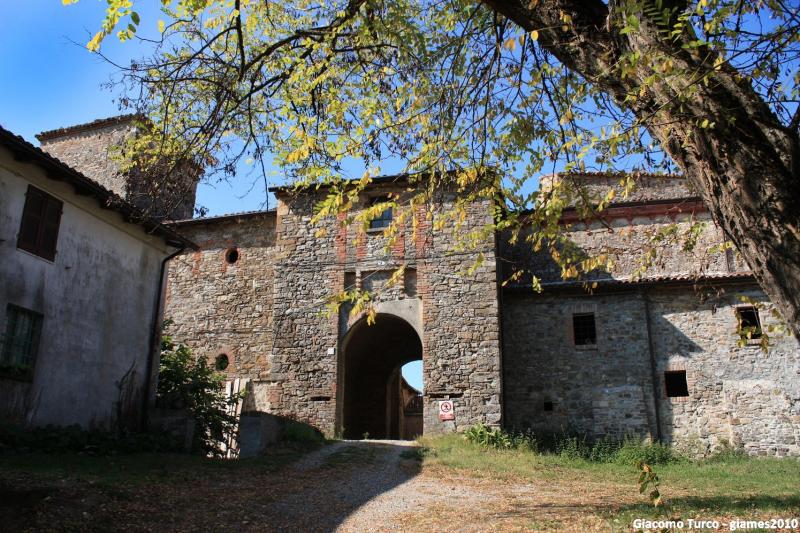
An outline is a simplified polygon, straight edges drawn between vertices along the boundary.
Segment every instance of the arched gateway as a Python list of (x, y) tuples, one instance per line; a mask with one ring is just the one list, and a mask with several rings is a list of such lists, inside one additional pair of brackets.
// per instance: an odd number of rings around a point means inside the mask
[(386, 438), (397, 439), (414, 437), (417, 425), (421, 426), (421, 413), (417, 414), (414, 407), (421, 404), (421, 397), (405, 384), (399, 369), (406, 363), (422, 359), (422, 342), (414, 328), (407, 321), (392, 314), (379, 313), (371, 326), (364, 317), (358, 321), (348, 330), (343, 340), (340, 352), (339, 366), (340, 372), (339, 403), (341, 407), (337, 422), (340, 434), (347, 438)]

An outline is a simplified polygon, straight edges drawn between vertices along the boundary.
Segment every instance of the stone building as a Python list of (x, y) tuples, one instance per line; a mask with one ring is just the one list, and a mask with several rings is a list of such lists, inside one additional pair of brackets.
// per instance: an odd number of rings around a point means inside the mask
[[(479, 422), (541, 432), (574, 431), (594, 437), (634, 435), (671, 442), (700, 454), (730, 443), (754, 454), (800, 455), (800, 351), (794, 338), (776, 337), (769, 353), (762, 353), (757, 339), (738, 347), (737, 325), (765, 327), (772, 323), (771, 306), (743, 264), (731, 252), (707, 253), (707, 249), (726, 240), (702, 203), (679, 176), (641, 176), (637, 191), (606, 209), (601, 219), (583, 220), (576, 209), (567, 209), (560, 220), (573, 243), (588, 254), (608, 253), (614, 261), (610, 271), (596, 271), (585, 281), (565, 281), (545, 253), (534, 254), (522, 238), (510, 245), (508, 235), (479, 231), (491, 222), (494, 205), (487, 201), (470, 204), (465, 220), (434, 230), (434, 224), (458, 197), (448, 190), (400, 224), (398, 237), (388, 249), (383, 227), (392, 214), (386, 213), (365, 230), (329, 217), (312, 224), (313, 208), (326, 191), (276, 188), (277, 209), (176, 222), (175, 228), (201, 247), (174, 259), (170, 265), (166, 315), (174, 321), (172, 333), (203, 355), (218, 361), (228, 375), (249, 380), (245, 410), (308, 422), (326, 433), (354, 437), (398, 437), (393, 382), (402, 363), (423, 360), (423, 424), (425, 433), (459, 430)], [(375, 293), (377, 317), (373, 326), (362, 316), (350, 317), (347, 305), (337, 314), (324, 313), (330, 295), (355, 286)], [(403, 176), (376, 179), (362, 195), (357, 211), (392, 192), (402, 196), (409, 185)], [(619, 175), (587, 174), (570, 177), (592, 194), (618, 185)], [(645, 272), (639, 271), (645, 244), (660, 231), (665, 236), (655, 262)], [(452, 400), (456, 420), (440, 420), (439, 402)], [(511, 278), (513, 270), (538, 275), (544, 291), (533, 293), (528, 275)], [(466, 249), (459, 238), (470, 231), (482, 236), (476, 248)], [(686, 253), (676, 237), (692, 235), (697, 245)], [(394, 285), (386, 284), (400, 265), (406, 269)], [(477, 269), (470, 269), (479, 253), (484, 259)]]
[[(582, 281), (564, 280), (547, 254), (532, 252), (530, 244), (491, 229), (499, 206), (488, 200), (467, 202), (464, 217), (446, 218), (454, 205), (465, 202), (455, 186), (441, 188), (431, 200), (403, 215), (386, 210), (366, 227), (344, 224), (344, 216), (314, 219), (315, 208), (326, 189), (273, 188), (278, 204), (275, 210), (192, 219), (188, 202), (174, 230), (199, 246), (170, 260), (164, 314), (171, 319), (170, 333), (216, 363), (229, 377), (246, 383), (245, 413), (305, 422), (330, 435), (406, 438), (421, 410), (423, 433), (461, 430), (477, 422), (540, 432), (571, 431), (595, 437), (632, 435), (663, 440), (701, 454), (729, 443), (754, 454), (800, 455), (800, 349), (795, 338), (774, 336), (771, 351), (763, 354), (756, 339), (739, 347), (738, 325), (759, 329), (774, 323), (771, 305), (734, 252), (706, 253), (726, 240), (702, 203), (679, 176), (642, 176), (632, 195), (621, 195), (599, 216), (587, 216), (574, 207), (564, 210), (560, 222), (574, 248), (588, 255), (607, 254), (613, 261), (608, 270), (595, 270)], [(60, 131), (60, 146), (44, 135), (43, 145), (74, 159), (75, 166), (100, 164), (101, 158), (79, 154), (108, 151), (128, 119), (123, 118)], [(394, 193), (402, 200), (413, 191), (406, 176), (377, 178), (360, 196), (351, 216)], [(345, 305), (336, 313), (327, 313), (332, 295), (357, 287), (371, 292), (375, 301), (375, 324)], [(400, 384), (398, 368), (414, 360), (422, 360), (424, 388), (420, 399)], [(618, 186), (619, 175), (583, 174), (569, 177), (592, 196)], [(654, 235), (661, 248), (647, 270), (640, 269), (643, 255)], [(395, 214), (397, 234), (390, 241), (384, 230)], [(439, 416), (443, 402), (452, 402), (455, 417)], [(531, 274), (541, 279), (542, 293), (531, 291)], [(696, 243), (691, 251), (682, 250), (687, 237)], [(248, 429), (273, 425), (247, 422)], [(123, 180), (119, 192), (131, 191)]]
[(167, 257), (191, 244), (173, 230), (146, 216), (108, 189), (5, 129), (0, 130), (0, 317), (0, 420), (27, 425), (80, 425), (87, 428), (138, 427), (157, 370), (156, 329), (160, 324), (161, 290)]
[(197, 183), (202, 173), (197, 165), (186, 163), (177, 168), (160, 168), (142, 172), (135, 166), (129, 171), (121, 173), (118, 161), (124, 154), (127, 141), (133, 139), (148, 123), (139, 115), (123, 115), (43, 132), (36, 135), (41, 144), (42, 149), (124, 199), (152, 218), (159, 219), (184, 219), (193, 216)]

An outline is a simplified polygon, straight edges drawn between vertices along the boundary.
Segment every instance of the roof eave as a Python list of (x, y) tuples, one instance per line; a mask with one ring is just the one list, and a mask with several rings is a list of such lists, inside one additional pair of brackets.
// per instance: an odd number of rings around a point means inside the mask
[(147, 232), (158, 236), (169, 246), (198, 249), (198, 246), (162, 223), (141, 213), (137, 208), (76, 170), (4, 128), (0, 127), (0, 143), (11, 151), (18, 160), (26, 162), (32, 162), (45, 170), (45, 175), (51, 180), (68, 182), (78, 195), (91, 196), (97, 200), (101, 208), (119, 212), (125, 221), (143, 227)]

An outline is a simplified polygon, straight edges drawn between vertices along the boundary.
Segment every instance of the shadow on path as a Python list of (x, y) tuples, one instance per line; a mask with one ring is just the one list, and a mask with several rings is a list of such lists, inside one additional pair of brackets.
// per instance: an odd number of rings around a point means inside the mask
[(414, 452), (415, 443), (408, 441), (340, 441), (311, 454), (281, 473), (287, 477), (287, 490), (278, 498), (270, 502), (265, 509), (272, 519), (268, 526), (269, 530), (286, 531), (333, 531), (346, 520), (348, 516), (369, 501), (415, 477), (420, 471), (420, 462), (406, 457)]

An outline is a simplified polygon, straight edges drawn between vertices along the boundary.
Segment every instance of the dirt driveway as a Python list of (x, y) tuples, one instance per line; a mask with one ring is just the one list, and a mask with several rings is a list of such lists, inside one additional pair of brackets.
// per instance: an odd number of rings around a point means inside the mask
[[(25, 468), (0, 473), (0, 531), (251, 531), (332, 532), (421, 531), (526, 531), (547, 529), (608, 530), (608, 523), (597, 516), (600, 509), (607, 508), (611, 499), (619, 503), (619, 492), (612, 484), (599, 487), (584, 486), (585, 495), (557, 483), (538, 488), (531, 483), (483, 476), (443, 467), (421, 468), (414, 443), (401, 441), (339, 441), (308, 454), (295, 463), (277, 470), (258, 468), (259, 463), (231, 462), (148, 465), (146, 474), (131, 477), (130, 483), (120, 470), (139, 468), (122, 457), (113, 466), (119, 473), (86, 474), (78, 466), (67, 466), (54, 477), (49, 469), (47, 477), (28, 477)], [(157, 455), (155, 460), (180, 461), (181, 457), (163, 459)], [(562, 522), (565, 516), (570, 517), (570, 524)]]

